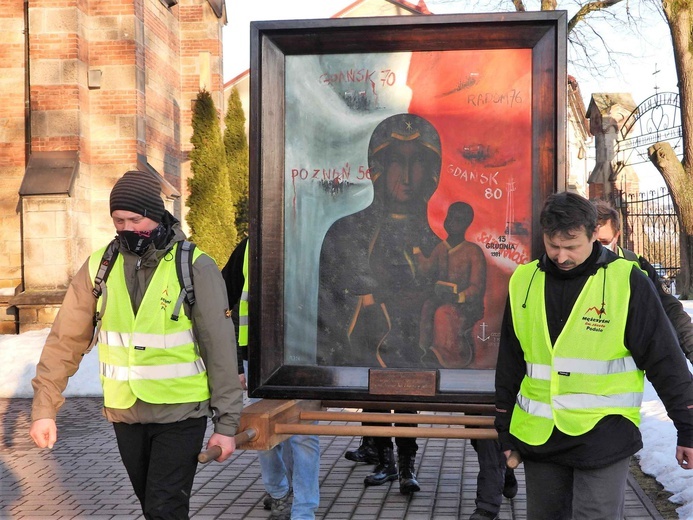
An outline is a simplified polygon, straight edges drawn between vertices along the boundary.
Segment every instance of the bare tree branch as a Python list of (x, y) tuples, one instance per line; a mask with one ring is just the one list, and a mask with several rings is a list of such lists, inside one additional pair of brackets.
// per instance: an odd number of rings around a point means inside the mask
[[(568, 23), (568, 34), (572, 31), (574, 27), (588, 15), (593, 12), (609, 8), (621, 2), (623, 0), (603, 0), (599, 1), (595, 1), (582, 5), (578, 11), (571, 19)], [(543, 8), (544, 0), (542, 0), (542, 10)], [(555, 1), (554, 3), (554, 10), (555, 8)]]
[(459, 12), (469, 12), (524, 11), (566, 9), (569, 13), (568, 38), (568, 52), (569, 64), (577, 70), (593, 77), (608, 77), (620, 73), (620, 63), (634, 57), (634, 50), (621, 46), (618, 37), (619, 33), (641, 35), (641, 28), (651, 24), (654, 16), (664, 20), (661, 4), (662, 0), (574, 0), (436, 0), (436, 3), (459, 6)]

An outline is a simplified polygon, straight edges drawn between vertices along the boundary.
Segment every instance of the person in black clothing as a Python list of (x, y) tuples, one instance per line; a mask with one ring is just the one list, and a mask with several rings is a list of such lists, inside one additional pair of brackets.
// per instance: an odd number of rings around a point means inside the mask
[(238, 372), (242, 388), (247, 391), (247, 385), (246, 376), (248, 357), (248, 345), (238, 346), (239, 323), (238, 304), (240, 300), (244, 284), (243, 267), (245, 249), (247, 246), (248, 238), (246, 237), (240, 241), (233, 251), (221, 272), (225, 282), (229, 303), (231, 310), (231, 316), (234, 324), (236, 339)]
[(508, 301), (502, 325), (496, 374), (496, 428), (506, 457), (515, 449), (524, 461), (527, 492), (527, 517), (536, 520), (622, 518), (630, 457), (642, 447), (639, 410), (646, 373), (662, 400), (678, 432), (676, 459), (683, 469), (693, 468), (693, 381), (672, 328), (652, 283), (634, 263), (620, 258), (602, 246), (596, 238), (597, 211), (589, 201), (569, 192), (549, 196), (540, 217), (546, 253), (537, 261), (517, 268), (510, 281)]
[(653, 282), (665, 311), (677, 334), (680, 345), (686, 357), (693, 363), (693, 324), (690, 317), (683, 307), (679, 299), (675, 297), (663, 283), (654, 267), (643, 257), (629, 250), (621, 248), (618, 244), (621, 232), (621, 223), (619, 214), (608, 202), (601, 200), (594, 200), (593, 203), (597, 209), (598, 219), (597, 238), (603, 246), (611, 250), (618, 255), (632, 261), (637, 261), (641, 268)]

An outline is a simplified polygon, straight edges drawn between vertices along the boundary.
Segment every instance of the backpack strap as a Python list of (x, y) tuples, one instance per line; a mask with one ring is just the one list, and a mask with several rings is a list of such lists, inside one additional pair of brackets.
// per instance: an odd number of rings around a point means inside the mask
[(95, 313), (93, 319), (94, 332), (89, 346), (83, 355), (88, 354), (97, 342), (103, 316), (105, 312), (107, 301), (107, 290), (106, 281), (115, 262), (119, 252), (116, 246), (116, 240), (112, 240), (106, 248), (102, 256), (99, 268), (93, 282), (94, 287), (92, 293), (97, 300), (103, 295), (100, 307)]
[(624, 258), (631, 261), (635, 261), (639, 263), (639, 259), (637, 254), (631, 250), (625, 249), (622, 248)]
[(116, 260), (118, 254), (118, 250), (116, 247), (116, 240), (112, 240), (106, 248), (104, 252), (97, 272), (94, 279), (94, 288), (92, 292), (95, 298), (99, 298), (106, 288), (105, 283)]
[(178, 322), (178, 320), (184, 299), (190, 306), (194, 305), (195, 301), (194, 289), (192, 271), (193, 255), (196, 245), (193, 243), (186, 240), (179, 243), (176, 252), (176, 269), (180, 286), (181, 286), (181, 291), (172, 312), (171, 319)]

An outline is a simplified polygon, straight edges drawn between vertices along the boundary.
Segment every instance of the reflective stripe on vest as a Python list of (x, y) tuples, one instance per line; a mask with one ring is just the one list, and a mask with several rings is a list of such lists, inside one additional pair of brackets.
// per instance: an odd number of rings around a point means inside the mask
[(248, 346), (248, 317), (249, 313), (248, 300), (249, 283), (248, 268), (249, 240), (244, 250), (243, 272), (244, 282), (241, 297), (239, 304), (239, 337), (238, 342), (239, 346)]
[[(210, 397), (206, 369), (199, 354), (190, 319), (183, 312), (177, 322), (171, 319), (172, 310), (181, 289), (176, 271), (175, 246), (173, 250), (160, 261), (143, 297), (137, 317), (133, 313), (130, 295), (125, 281), (123, 255), (118, 255), (106, 283), (109, 296), (98, 337), (100, 376), (104, 391), (104, 405), (109, 408), (124, 409), (131, 407), (137, 399), (154, 404), (171, 404), (206, 401)], [(103, 254), (101, 249), (90, 256), (90, 271), (93, 277)], [(202, 253), (196, 248), (194, 259)]]
[[(556, 371), (561, 372), (579, 372), (587, 374), (602, 374), (600, 375), (612, 374), (637, 370), (637, 366), (631, 356), (628, 356), (620, 359), (605, 361), (591, 360), (575, 358), (560, 358), (554, 357), (553, 365)], [(532, 378), (549, 380), (551, 376), (551, 366), (527, 363), (527, 375)]]
[(643, 372), (639, 370), (624, 343), (625, 330), (630, 296), (630, 274), (634, 265), (631, 261), (617, 260), (590, 276), (577, 299), (562, 331), (552, 347), (546, 317), (544, 290), (545, 284), (545, 273), (539, 270), (537, 262), (518, 267), (511, 279), (509, 290), (511, 311), (515, 332), (524, 352), (527, 373), (522, 381), (509, 432), (529, 445), (540, 445), (547, 441), (555, 427), (566, 434), (576, 436), (588, 432), (606, 415), (622, 415), (638, 425), (640, 418), (639, 411), (644, 383)]
[(171, 378), (172, 373), (177, 377), (185, 377), (197, 375), (205, 370), (204, 362), (200, 359), (192, 363), (186, 363), (174, 365), (158, 366), (141, 366), (131, 367), (108, 365), (104, 363), (100, 363), (100, 374), (106, 378), (121, 381), (140, 379), (164, 379)]
[(138, 333), (123, 333), (112, 331), (105, 331), (101, 330), (99, 334), (99, 342), (113, 346), (142, 345), (152, 348), (160, 348), (164, 349), (182, 346), (194, 342), (194, 338), (192, 330), (187, 330), (169, 334), (161, 335)]
[[(614, 394), (606, 396), (587, 394), (574, 394), (554, 397), (552, 401), (554, 409), (587, 409), (603, 407), (627, 407), (640, 406), (642, 396), (637, 393), (629, 393), (625, 394)], [(534, 401), (518, 394), (517, 404), (524, 412), (546, 418), (551, 419), (553, 418), (552, 410), (550, 405), (538, 401)]]

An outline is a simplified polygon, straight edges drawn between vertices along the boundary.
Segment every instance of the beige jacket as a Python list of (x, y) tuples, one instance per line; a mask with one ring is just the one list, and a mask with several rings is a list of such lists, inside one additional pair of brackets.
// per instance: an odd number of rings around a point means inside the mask
[[(193, 275), (196, 303), (190, 308), (185, 304), (186, 314), (192, 318), (194, 332), (202, 357), (207, 369), (211, 398), (206, 402), (163, 405), (148, 404), (139, 400), (129, 409), (104, 408), (104, 414), (110, 422), (139, 423), (168, 423), (196, 417), (207, 416), (213, 418), (215, 433), (231, 436), (237, 432), (242, 406), (242, 390), (238, 376), (233, 324), (229, 312), (225, 285), (217, 265), (209, 256), (202, 253), (193, 264)], [(87, 260), (73, 278), (44, 346), (32, 384), (34, 391), (32, 410), (32, 420), (55, 417), (64, 400), (62, 394), (70, 377), (75, 373), (92, 338), (96, 299), (92, 293), (93, 285)], [(139, 257), (127, 251), (122, 251), (126, 281), (135, 313), (147, 311), (138, 308), (147, 286), (166, 251), (151, 248), (143, 254), (140, 268), (135, 268)], [(176, 223), (176, 234), (169, 246), (186, 237)], [(164, 258), (172, 260), (172, 254)]]

